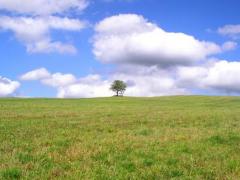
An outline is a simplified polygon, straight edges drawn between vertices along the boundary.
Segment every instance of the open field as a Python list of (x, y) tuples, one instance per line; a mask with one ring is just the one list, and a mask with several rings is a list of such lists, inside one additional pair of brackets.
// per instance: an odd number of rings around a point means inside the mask
[(232, 97), (178, 96), (176, 97), (142, 98), (122, 98), (68, 99), (0, 99), (0, 179), (67, 179), (199, 179), (240, 179), (240, 97)]

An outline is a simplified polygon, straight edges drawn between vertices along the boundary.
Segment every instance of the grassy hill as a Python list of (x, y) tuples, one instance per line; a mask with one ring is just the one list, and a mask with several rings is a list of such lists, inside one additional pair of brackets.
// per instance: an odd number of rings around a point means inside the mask
[(240, 179), (240, 97), (234, 97), (177, 96), (175, 97), (138, 98), (122, 97), (87, 99), (0, 99), (0, 179), (47, 179), (126, 179), (236, 179)]

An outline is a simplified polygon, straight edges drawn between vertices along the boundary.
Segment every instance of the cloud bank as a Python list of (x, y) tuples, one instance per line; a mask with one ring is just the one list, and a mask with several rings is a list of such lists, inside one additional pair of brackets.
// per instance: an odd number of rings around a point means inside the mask
[(114, 64), (115, 66), (107, 76), (99, 74), (91, 74), (78, 78), (71, 74), (64, 74), (60, 72), (50, 73), (47, 69), (42, 68), (31, 71), (21, 76), (21, 80), (38, 80), (44, 85), (52, 87), (57, 89), (57, 97), (64, 98), (87, 97), (100, 97), (113, 95), (109, 88), (112, 82), (118, 78), (124, 81), (129, 85), (124, 95), (131, 96), (151, 96), (191, 94), (195, 91), (230, 93), (240, 93), (240, 81), (238, 78), (240, 75), (240, 62), (236, 61), (231, 62), (214, 58), (215, 55), (222, 53), (226, 51), (233, 50), (237, 47), (237, 43), (232, 41), (228, 41), (220, 45), (209, 41), (200, 40), (191, 35), (180, 32), (168, 32), (157, 25), (149, 21), (142, 16), (134, 14), (122, 14), (108, 17), (97, 23), (95, 27), (95, 33), (92, 39), (93, 52), (99, 62), (107, 64)]
[[(40, 73), (44, 69), (38, 69), (27, 73), (22, 76), (22, 80), (38, 80), (43, 84), (58, 89), (57, 97), (62, 98), (91, 97), (99, 97), (112, 96), (113, 94), (109, 88), (112, 82), (116, 79), (124, 80), (128, 85), (126, 93), (127, 96), (150, 96), (173, 95), (178, 95), (191, 94), (191, 89), (205, 90), (224, 93), (240, 93), (240, 81), (238, 77), (240, 76), (240, 62), (230, 62), (223, 60), (212, 62), (199, 66), (180, 66), (171, 71), (160, 70), (157, 68), (152, 67), (147, 71), (142, 71), (141, 67), (136, 68), (136, 72), (116, 72), (109, 77), (104, 79), (100, 74), (90, 74), (85, 77), (77, 78), (72, 74), (50, 73), (47, 70), (46, 76)], [(39, 75), (37, 78), (34, 73)]]

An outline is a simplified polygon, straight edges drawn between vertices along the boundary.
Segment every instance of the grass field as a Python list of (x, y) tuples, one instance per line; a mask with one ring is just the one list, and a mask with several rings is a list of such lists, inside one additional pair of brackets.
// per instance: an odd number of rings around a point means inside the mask
[(240, 97), (235, 97), (176, 96), (176, 97), (142, 98), (123, 98), (69, 99), (0, 99), (0, 179), (133, 179), (240, 179)]

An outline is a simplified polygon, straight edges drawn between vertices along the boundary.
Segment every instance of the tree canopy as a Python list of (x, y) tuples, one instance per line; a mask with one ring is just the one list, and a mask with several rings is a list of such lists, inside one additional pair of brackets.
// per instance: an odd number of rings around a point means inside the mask
[(115, 80), (112, 84), (110, 88), (110, 89), (116, 93), (116, 96), (123, 96), (124, 93), (127, 87), (126, 83), (123, 81), (119, 80)]

